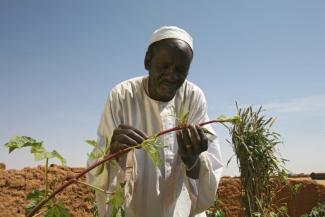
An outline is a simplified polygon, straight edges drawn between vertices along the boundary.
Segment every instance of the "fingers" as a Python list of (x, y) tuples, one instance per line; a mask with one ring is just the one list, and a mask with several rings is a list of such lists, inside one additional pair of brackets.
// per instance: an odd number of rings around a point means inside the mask
[(129, 129), (130, 129), (135, 132), (143, 138), (146, 139), (148, 139), (148, 136), (146, 134), (139, 130), (131, 126), (126, 125), (122, 124), (121, 125), (120, 123), (119, 128), (128, 130)]
[(178, 152), (180, 156), (185, 156), (187, 151), (185, 145), (183, 141), (184, 141), (183, 139), (183, 135), (181, 131), (177, 131), (176, 134), (178, 145)]
[(137, 140), (133, 139), (133, 138), (126, 134), (120, 133), (121, 134), (114, 135), (114, 140), (120, 144), (124, 144), (128, 146), (135, 146), (140, 143), (142, 142), (139, 142), (138, 144)]
[(193, 146), (190, 135), (189, 129), (185, 128), (181, 130), (181, 133), (183, 137), (183, 144), (185, 147), (185, 152), (189, 155), (194, 154), (192, 153), (193, 149), (192, 151)]
[(113, 137), (115, 137), (114, 139), (118, 140), (119, 142), (124, 143), (128, 145), (134, 145), (142, 143), (145, 138), (140, 135), (136, 132), (131, 129), (126, 129), (116, 128), (113, 133)]
[(191, 140), (193, 153), (198, 154), (200, 154), (202, 152), (201, 149), (201, 138), (197, 128), (195, 127), (197, 126), (191, 125), (190, 124), (189, 129), (191, 133)]
[(184, 157), (190, 157), (197, 156), (202, 152), (206, 151), (208, 148), (208, 139), (203, 130), (200, 126), (196, 125), (191, 125), (187, 128), (185, 128), (181, 130), (176, 133), (179, 150), (179, 154)]
[(115, 152), (123, 148), (125, 148), (125, 146), (130, 147), (135, 146), (142, 143), (144, 140), (148, 138), (146, 134), (137, 129), (127, 125), (123, 125), (121, 124), (120, 126), (113, 131), (113, 134), (111, 140), (111, 152)]
[(209, 150), (208, 149), (208, 144), (209, 140), (208, 138), (201, 127), (198, 125), (196, 125), (196, 128), (198, 133), (200, 137), (201, 143), (201, 147), (200, 145), (201, 152)]

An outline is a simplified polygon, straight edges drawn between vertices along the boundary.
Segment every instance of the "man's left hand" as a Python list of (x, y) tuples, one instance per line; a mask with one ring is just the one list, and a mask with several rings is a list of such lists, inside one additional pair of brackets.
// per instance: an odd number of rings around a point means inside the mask
[[(181, 130), (176, 133), (177, 137), (178, 145), (178, 152), (187, 168), (191, 168), (195, 163), (197, 161), (200, 154), (208, 149), (208, 139), (203, 130), (199, 125), (195, 125), (191, 124), (189, 128), (185, 128)], [(193, 170), (197, 169), (194, 166)], [(190, 172), (192, 171), (187, 171)]]

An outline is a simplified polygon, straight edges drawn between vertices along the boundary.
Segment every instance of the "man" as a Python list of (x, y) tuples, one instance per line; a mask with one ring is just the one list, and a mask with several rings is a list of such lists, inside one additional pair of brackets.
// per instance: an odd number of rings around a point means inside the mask
[[(171, 217), (206, 216), (204, 211), (213, 204), (222, 169), (221, 157), (218, 143), (215, 136), (208, 138), (198, 124), (209, 120), (207, 113), (207, 105), (203, 92), (194, 84), (186, 80), (193, 56), (193, 41), (191, 37), (185, 30), (172, 26), (166, 26), (156, 30), (151, 37), (144, 61), (145, 69), (149, 71), (149, 76), (138, 77), (123, 82), (114, 87), (109, 96), (98, 129), (98, 141), (100, 145), (104, 145), (105, 138), (110, 138), (110, 154), (128, 146), (134, 146), (141, 143), (149, 137), (163, 130), (177, 126), (179, 114), (188, 112), (187, 121), (189, 128), (163, 135), (159, 139), (164, 146), (159, 150), (163, 163), (157, 167), (153, 164), (144, 150), (136, 149), (117, 159), (118, 164), (109, 163), (102, 174), (98, 175), (94, 172), (88, 174), (88, 182), (109, 191), (115, 191), (121, 182), (126, 182), (125, 191), (126, 196), (125, 209), (127, 217)], [(96, 198), (99, 208), (100, 216), (109, 216), (112, 210), (105, 204), (106, 195), (96, 191)], [(214, 132), (211, 126), (207, 126), (208, 131)], [(92, 163), (91, 158), (88, 163)]]

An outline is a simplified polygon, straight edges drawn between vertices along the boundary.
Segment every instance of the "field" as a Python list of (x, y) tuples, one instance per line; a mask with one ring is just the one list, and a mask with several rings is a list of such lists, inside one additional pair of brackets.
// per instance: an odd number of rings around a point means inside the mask
[[(0, 170), (0, 217), (24, 217), (24, 207), (26, 204), (25, 195), (33, 189), (38, 189), (43, 187), (44, 168), (40, 166), (35, 168), (25, 168), (21, 170)], [(289, 214), (290, 217), (297, 217), (311, 210), (318, 202), (325, 201), (325, 188), (324, 181), (314, 181), (306, 177), (301, 178), (289, 178), (289, 186), (302, 183), (301, 190), (295, 198), (289, 192), (289, 187), (284, 189), (277, 194), (278, 201), (284, 202), (288, 202)], [(69, 209), (72, 216), (79, 217), (92, 217), (91, 209), (92, 207), (93, 196), (88, 187), (81, 184), (76, 184), (69, 187), (60, 194), (59, 198), (63, 199)], [(237, 217), (244, 216), (240, 201), (241, 194), (240, 187), (240, 182), (238, 178), (234, 177), (223, 177), (219, 186), (218, 194), (220, 202), (220, 206), (228, 217)], [(51, 164), (49, 175), (50, 180), (55, 176), (62, 180), (70, 177), (81, 171), (83, 168), (65, 168)]]

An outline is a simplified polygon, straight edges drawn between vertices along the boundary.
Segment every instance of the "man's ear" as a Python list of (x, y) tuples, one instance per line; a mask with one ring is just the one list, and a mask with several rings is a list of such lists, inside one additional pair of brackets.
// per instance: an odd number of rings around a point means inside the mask
[(147, 51), (145, 56), (144, 63), (145, 69), (149, 71), (151, 66), (152, 53), (148, 51)]

